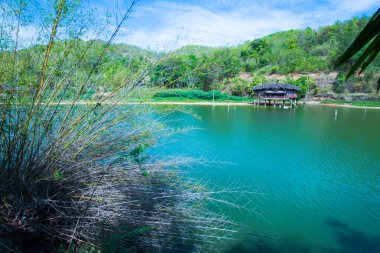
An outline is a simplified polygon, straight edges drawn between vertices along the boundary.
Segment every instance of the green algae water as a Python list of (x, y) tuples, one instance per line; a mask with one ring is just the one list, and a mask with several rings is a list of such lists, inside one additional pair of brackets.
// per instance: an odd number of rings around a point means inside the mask
[(295, 109), (285, 109), (268, 107), (188, 106), (200, 119), (179, 112), (172, 116), (177, 120), (169, 124), (173, 127), (195, 127), (200, 129), (172, 137), (174, 141), (151, 152), (162, 155), (182, 155), (203, 158), (213, 162), (206, 166), (195, 166), (190, 172), (191, 176), (222, 189), (233, 185), (246, 186), (256, 193), (249, 200), (237, 198), (230, 200), (253, 212), (225, 207), (225, 213), (231, 220), (243, 224), (236, 240), (228, 248), (227, 252), (376, 252), (380, 252), (380, 110), (372, 110), (317, 106), (301, 106)]

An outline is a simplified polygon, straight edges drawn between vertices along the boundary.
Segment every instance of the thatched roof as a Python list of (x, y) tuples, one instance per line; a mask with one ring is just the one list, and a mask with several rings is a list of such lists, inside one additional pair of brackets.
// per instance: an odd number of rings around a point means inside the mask
[(298, 91), (300, 90), (299, 86), (295, 85), (287, 84), (266, 84), (264, 85), (259, 86), (255, 86), (251, 89), (254, 91), (261, 90), (273, 89), (274, 90), (282, 89), (280, 88), (287, 90), (294, 90)]

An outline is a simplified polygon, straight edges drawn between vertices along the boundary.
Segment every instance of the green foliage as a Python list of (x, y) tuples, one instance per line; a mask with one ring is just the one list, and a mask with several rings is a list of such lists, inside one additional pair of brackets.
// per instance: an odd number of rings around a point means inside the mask
[[(366, 47), (364, 51), (356, 61), (350, 69), (346, 77), (347, 80), (351, 76), (360, 68), (359, 75), (367, 68), (369, 64), (373, 61), (380, 51), (380, 7), (366, 25), (350, 46), (338, 59), (336, 63), (336, 67), (337, 67), (348, 61), (353, 56)], [(377, 82), (377, 92), (379, 92), (380, 86), (380, 77)], [(366, 48), (367, 43), (368, 45)]]
[[(108, 49), (107, 52), (99, 62), (98, 66), (94, 71), (95, 77), (90, 78), (89, 85), (85, 87), (79, 98), (83, 100), (89, 100), (102, 95), (102, 93), (113, 91), (125, 83), (126, 80), (130, 80), (150, 64), (155, 57), (154, 53), (132, 46), (116, 44), (111, 44)], [(68, 81), (72, 84), (63, 92), (58, 94), (57, 98), (65, 100), (69, 100), (75, 97), (77, 88), (85, 81), (88, 74), (94, 66), (99, 56), (106, 46), (106, 42), (102, 41), (85, 41), (78, 40), (74, 41), (57, 41), (52, 49), (50, 58), (54, 61), (62, 63), (54, 69), (54, 77), (52, 84), (47, 88), (50, 89), (71, 71), (72, 66), (75, 66), (75, 71)], [(39, 79), (42, 65), (40, 60), (43, 56), (45, 47), (40, 45), (36, 45), (26, 49), (18, 50), (17, 63), (18, 70), (17, 75), (17, 90), (24, 91), (25, 101), (30, 101), (31, 89), (37, 85), (36, 80)], [(13, 54), (7, 51), (0, 51), (0, 58), (3, 62), (0, 66), (0, 84), (9, 87), (16, 87), (15, 76), (13, 68), (14, 58)], [(78, 60), (85, 52), (87, 56), (78, 61)], [(63, 62), (62, 58), (64, 52), (67, 56)]]
[(314, 79), (309, 76), (302, 76), (299, 78), (295, 80), (289, 76), (288, 76), (286, 80), (282, 81), (293, 85), (296, 85), (300, 87), (300, 89), (298, 93), (298, 99), (303, 98), (304, 98), (307, 92), (312, 90), (316, 88), (316, 83)]
[(152, 145), (145, 143), (143, 144), (141, 144), (136, 147), (129, 152), (129, 156), (133, 158), (132, 159), (137, 163), (140, 164), (144, 162), (144, 161), (148, 159), (148, 156), (143, 155), (146, 149), (150, 147)]
[(333, 83), (333, 91), (337, 93), (341, 93), (345, 91), (346, 86), (346, 82), (344, 73), (340, 72), (335, 79)]
[(165, 90), (167, 91), (158, 92), (158, 93), (154, 95), (153, 100), (159, 101), (160, 100), (176, 100), (181, 101), (185, 100), (198, 101), (213, 101), (213, 97), (215, 101), (242, 101), (245, 99), (240, 97), (234, 96), (230, 96), (221, 92), (217, 90), (206, 92), (199, 90)]
[[(254, 59), (257, 67), (259, 68), (267, 65), (271, 62), (272, 54), (272, 49), (269, 43), (264, 39), (256, 39), (255, 41), (249, 42), (245, 49), (244, 48), (241, 52), (241, 57), (243, 61), (247, 61), (249, 59)], [(251, 69), (245, 69), (249, 71)]]
[(193, 55), (197, 57), (200, 57), (204, 55), (208, 55), (212, 53), (213, 50), (214, 52), (214, 48), (206, 46), (192, 45), (188, 45), (178, 49), (171, 53), (171, 55), (176, 56), (184, 56)]
[[(268, 73), (277, 73), (286, 74), (298, 72), (299, 73), (308, 73), (316, 71), (331, 71), (334, 63), (340, 53), (347, 48), (349, 44), (366, 24), (369, 19), (366, 17), (356, 18), (343, 22), (337, 22), (333, 25), (322, 27), (318, 30), (314, 30), (310, 28), (303, 30), (293, 30), (272, 34), (261, 39), (252, 41), (240, 47), (243, 65), (245, 67), (244, 71), (256, 71), (267, 66), (272, 66), (273, 71)], [(348, 69), (350, 66), (342, 66), (342, 69)]]
[(268, 81), (266, 77), (267, 76), (261, 75), (254, 75), (252, 78), (252, 87), (255, 86), (266, 84)]
[(250, 94), (251, 94), (252, 88), (252, 83), (248, 80), (238, 77), (231, 79), (231, 83), (230, 88), (231, 94), (235, 96), (246, 96)]
[(198, 56), (194, 54), (186, 55), (179, 55), (175, 54), (156, 66), (151, 76), (151, 83), (156, 86), (161, 86), (169, 88), (192, 88), (201, 89), (205, 91), (209, 91), (213, 89), (224, 79), (233, 77), (240, 71), (240, 62), (238, 53), (236, 50), (228, 48), (224, 48), (220, 49), (215, 49), (208, 54), (200, 54)]
[(316, 87), (316, 83), (314, 79), (308, 76), (303, 76), (296, 80), (295, 84), (299, 86), (300, 88), (300, 90), (298, 94), (298, 98), (301, 98), (305, 96), (308, 91), (312, 90)]

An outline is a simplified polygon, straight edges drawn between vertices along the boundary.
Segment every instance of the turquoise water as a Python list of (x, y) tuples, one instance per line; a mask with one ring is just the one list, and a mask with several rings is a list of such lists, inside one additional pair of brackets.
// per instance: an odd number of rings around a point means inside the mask
[(223, 189), (238, 185), (259, 193), (250, 196), (248, 202), (246, 198), (237, 198), (233, 201), (255, 211), (233, 210), (227, 209), (226, 214), (234, 221), (244, 224), (236, 242), (229, 246), (228, 252), (380, 252), (380, 110), (372, 110), (315, 106), (307, 106), (294, 109), (286, 109), (263, 107), (191, 106), (192, 111), (200, 117), (200, 120), (179, 112), (172, 116), (178, 120), (169, 124), (174, 127), (186, 127), (190, 126), (200, 128), (172, 137), (177, 141), (161, 146), (156, 152), (165, 155), (181, 154), (187, 156), (204, 158), (214, 162), (206, 166), (195, 166), (191, 171), (191, 176)]

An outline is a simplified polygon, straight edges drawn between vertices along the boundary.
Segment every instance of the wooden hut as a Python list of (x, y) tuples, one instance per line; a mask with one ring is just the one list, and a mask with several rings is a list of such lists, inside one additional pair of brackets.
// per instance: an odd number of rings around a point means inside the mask
[(255, 100), (254, 104), (259, 104), (264, 103), (264, 105), (271, 105), (273, 100), (274, 105), (282, 103), (284, 107), (287, 102), (292, 106), (296, 106), (297, 97), (298, 95), (299, 87), (295, 85), (285, 84), (264, 84), (266, 85), (256, 86), (252, 88), (254, 94)]

